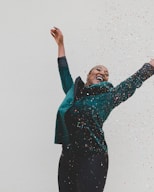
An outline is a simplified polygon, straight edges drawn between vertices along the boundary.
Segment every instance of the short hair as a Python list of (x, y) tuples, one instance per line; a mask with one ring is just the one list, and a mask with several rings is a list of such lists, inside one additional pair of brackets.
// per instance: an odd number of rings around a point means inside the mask
[(107, 69), (104, 65), (97, 65), (95, 66), (90, 70), (88, 74), (89, 74), (93, 71), (92, 70), (98, 67), (103, 67)]

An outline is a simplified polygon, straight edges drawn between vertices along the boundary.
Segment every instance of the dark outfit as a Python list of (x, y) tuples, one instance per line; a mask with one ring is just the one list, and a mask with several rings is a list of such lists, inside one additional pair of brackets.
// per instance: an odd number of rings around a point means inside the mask
[[(90, 135), (89, 128), (84, 126), (85, 125), (91, 124), (91, 129), (94, 129), (96, 133), (96, 131), (92, 121), (91, 121), (89, 112), (80, 106), (78, 106), (78, 102), (82, 97), (87, 96), (87, 92), (90, 95), (84, 88), (80, 88), (78, 87), (74, 103), (72, 107), (66, 112), (65, 117), (65, 122), (69, 132), (70, 140), (70, 144), (63, 145), (63, 151), (60, 159), (59, 166), (59, 186), (60, 192), (98, 192), (102, 192), (105, 184), (107, 174), (108, 164), (108, 156), (107, 152), (95, 142), (94, 138)], [(103, 142), (105, 142), (103, 135), (100, 135), (101, 140), (103, 138)]]
[(63, 145), (63, 149), (59, 164), (59, 175), (58, 173), (59, 188), (60, 192), (102, 192), (105, 184), (108, 166), (108, 156), (104, 133), (102, 127), (104, 122), (112, 110), (122, 102), (132, 96), (136, 89), (140, 87), (145, 80), (154, 74), (154, 67), (147, 63), (143, 65), (143, 67), (130, 77), (115, 87), (109, 82), (103, 82), (86, 87), (79, 76), (74, 83), (71, 77), (66, 59), (66, 57), (62, 57), (58, 58), (59, 70), (63, 88), (66, 96), (58, 111), (57, 116), (56, 127), (55, 142)]
[(59, 191), (62, 192), (102, 192), (105, 185), (108, 167), (108, 157), (107, 153), (98, 154), (96, 153), (83, 154), (83, 155), (75, 153), (69, 150), (63, 150), (60, 160), (59, 165), (58, 182), (59, 180)]

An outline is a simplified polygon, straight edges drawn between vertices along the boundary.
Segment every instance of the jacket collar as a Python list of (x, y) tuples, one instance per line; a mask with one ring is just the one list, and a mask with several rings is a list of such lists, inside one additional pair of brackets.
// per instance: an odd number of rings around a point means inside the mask
[(109, 82), (106, 81), (98, 83), (99, 84), (94, 84), (89, 86), (85, 86), (85, 84), (82, 80), (80, 76), (78, 77), (77, 77), (75, 81), (74, 92), (74, 99), (80, 99), (82, 97), (92, 95), (103, 94), (101, 93), (109, 92), (110, 89), (113, 88), (113, 85)]

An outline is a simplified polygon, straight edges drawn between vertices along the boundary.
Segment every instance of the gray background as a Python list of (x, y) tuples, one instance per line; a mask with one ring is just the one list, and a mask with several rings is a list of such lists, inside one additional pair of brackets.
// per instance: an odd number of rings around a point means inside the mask
[[(0, 192), (58, 192), (57, 175), (58, 162), (61, 151), (61, 145), (53, 145), (54, 139), (55, 121), (57, 109), (64, 97), (60, 82), (57, 66), (57, 46), (49, 33), (51, 26), (56, 26), (62, 29), (65, 39), (66, 52), (73, 78), (80, 75), (85, 82), (87, 72), (91, 67), (97, 64), (103, 64), (110, 70), (110, 81), (116, 85), (131, 75), (145, 63), (154, 57), (154, 13), (153, 9), (154, 5), (154, 0), (131, 0), (127, 1), (121, 0), (77, 0), (57, 1), (49, 0), (0, 0), (0, 95)], [(154, 192), (154, 135), (154, 78), (152, 77), (146, 81), (140, 89), (138, 89), (134, 96), (114, 110), (107, 121), (104, 125), (106, 139), (109, 147), (110, 163), (105, 192), (117, 191), (120, 192), (138, 191), (143, 192)]]

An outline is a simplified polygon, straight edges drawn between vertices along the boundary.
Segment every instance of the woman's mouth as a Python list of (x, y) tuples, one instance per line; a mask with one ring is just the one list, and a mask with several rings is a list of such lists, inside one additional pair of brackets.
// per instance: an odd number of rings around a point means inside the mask
[(103, 81), (103, 77), (99, 75), (95, 77), (97, 78), (96, 79), (99, 81)]

